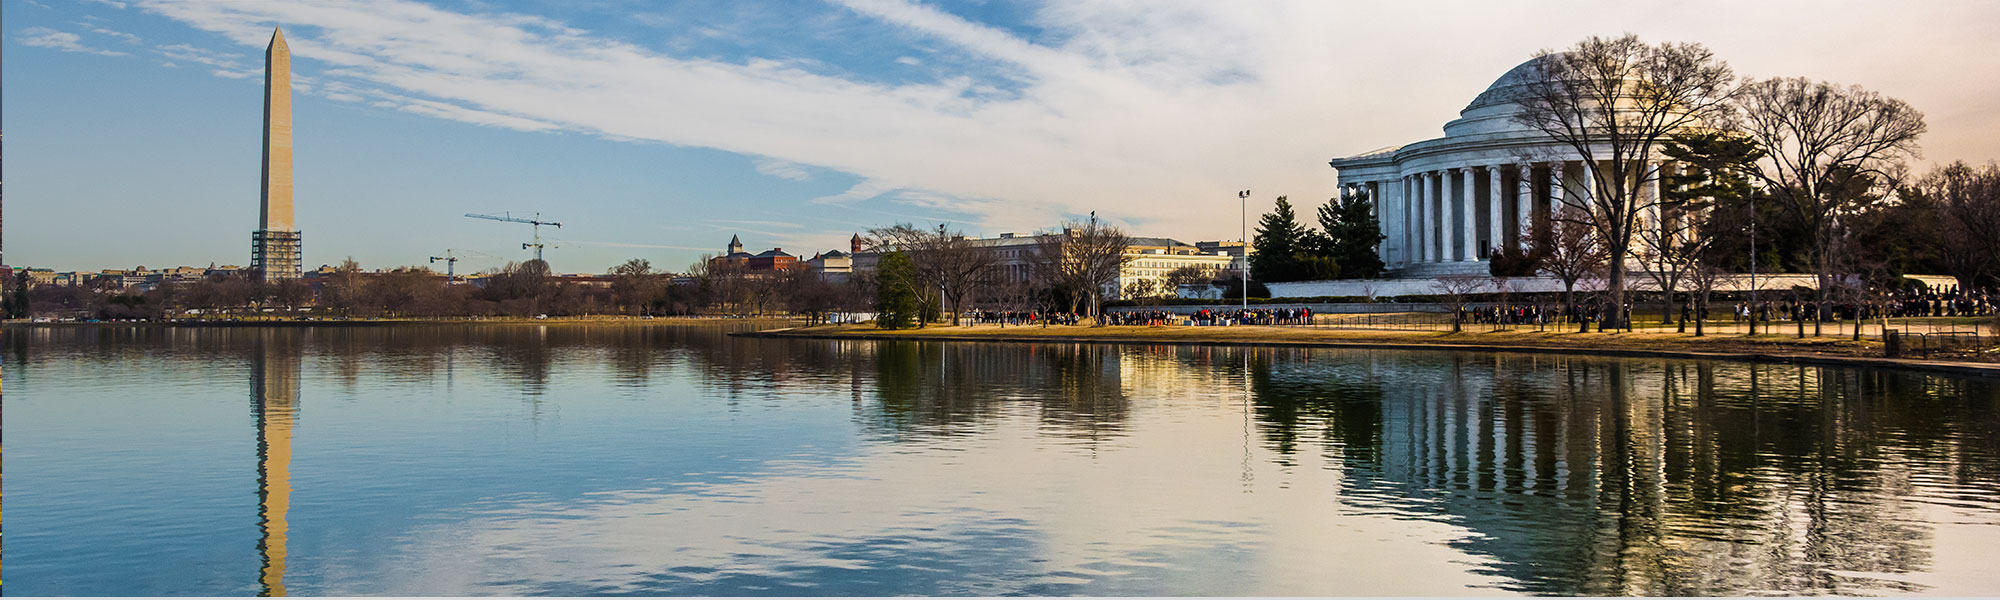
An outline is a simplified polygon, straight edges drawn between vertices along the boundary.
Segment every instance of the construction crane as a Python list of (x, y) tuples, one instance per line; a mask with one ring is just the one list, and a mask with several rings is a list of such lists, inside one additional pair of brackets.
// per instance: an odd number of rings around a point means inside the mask
[(447, 270), (448, 284), (453, 285), (458, 284), (455, 275), (455, 263), (460, 259), (452, 255), (453, 249), (447, 249), (443, 257), (432, 256), (428, 258), (432, 264), (441, 260), (447, 262)]
[(463, 216), (473, 218), (504, 222), (525, 223), (532, 224), (534, 242), (522, 244), (523, 250), (531, 248), (535, 250), (535, 259), (539, 261), (543, 258), (542, 251), (545, 246), (541, 241), (539, 234), (539, 226), (548, 225), (561, 229), (561, 223), (541, 220), (539, 212), (534, 213), (533, 218), (525, 219), (512, 217), (510, 212), (501, 216), (467, 213)]
[(476, 250), (454, 249), (447, 249), (443, 257), (435, 256), (429, 257), (432, 264), (441, 261), (447, 262), (447, 271), (448, 281), (454, 284), (459, 283), (455, 277), (455, 263), (470, 258), (462, 255), (469, 254), (490, 259), (499, 259), (500, 257)]

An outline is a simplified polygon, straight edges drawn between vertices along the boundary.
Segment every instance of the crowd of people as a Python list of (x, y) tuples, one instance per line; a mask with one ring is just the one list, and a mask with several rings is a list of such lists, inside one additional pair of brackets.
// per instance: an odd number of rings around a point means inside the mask
[(1314, 313), (1310, 308), (1280, 308), (1276, 309), (1246, 309), (1226, 310), (1200, 309), (1184, 315), (1162, 310), (1112, 312), (1105, 315), (1107, 325), (1168, 325), (1183, 324), (1196, 326), (1249, 325), (1309, 325), (1313, 323)]
[[(1874, 302), (1842, 302), (1828, 305), (1830, 320), (1867, 319), (1881, 317), (1939, 317), (1992, 316), (2000, 313), (1995, 297), (1985, 290), (1961, 291), (1956, 285), (1941, 288), (1901, 291)], [(1106, 325), (1140, 326), (1311, 325), (1315, 323), (1312, 309), (1303, 308), (1199, 309), (1185, 314), (1161, 309), (1109, 311), (1099, 320)], [(1598, 324), (1604, 317), (1604, 308), (1597, 303), (1580, 303), (1572, 307), (1556, 304), (1499, 304), (1466, 306), (1457, 312), (1458, 322), (1501, 325)], [(1737, 302), (1728, 306), (1734, 321), (1812, 321), (1814, 304), (1794, 297), (1755, 302)], [(980, 311), (971, 315), (975, 324), (1038, 325), (1076, 325), (1085, 319), (1074, 313)], [(1682, 306), (1680, 319), (1711, 319), (1705, 307)], [(1628, 315), (1635, 307), (1627, 304)]]
[[(1997, 314), (1993, 298), (1986, 290), (1962, 290), (1956, 285), (1934, 289), (1906, 290), (1897, 292), (1880, 301), (1860, 303), (1846, 302), (1831, 304), (1829, 318), (1844, 320), (1859, 318), (1866, 319), (1884, 317), (1952, 317), (1991, 316)], [(1759, 321), (1782, 320), (1793, 321), (1812, 320), (1811, 303), (1788, 299), (1755, 303), (1738, 303), (1733, 306), (1735, 320), (1741, 321), (1756, 317)]]
[(1000, 325), (1075, 325), (1081, 321), (1080, 315), (1072, 313), (1046, 313), (1035, 311), (975, 311), (967, 314), (973, 324)]

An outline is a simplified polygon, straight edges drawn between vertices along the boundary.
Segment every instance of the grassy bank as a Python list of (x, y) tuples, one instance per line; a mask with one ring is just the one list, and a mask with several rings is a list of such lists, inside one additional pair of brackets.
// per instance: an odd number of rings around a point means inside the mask
[(1968, 350), (1919, 358), (1886, 359), (1880, 342), (1822, 338), (1799, 339), (1783, 335), (1697, 337), (1669, 332), (1597, 333), (1514, 331), (1445, 332), (1433, 331), (1377, 331), (1271, 326), (1201, 327), (1090, 326), (964, 327), (936, 326), (913, 330), (888, 331), (855, 325), (831, 325), (773, 330), (742, 335), (774, 337), (941, 340), (950, 341), (1082, 342), (1346, 347), (1554, 352), (1592, 355), (1709, 358), (1746, 361), (1813, 362), (1913, 367), (1939, 367), (1956, 372), (2000, 376), (2000, 358), (1995, 352)]

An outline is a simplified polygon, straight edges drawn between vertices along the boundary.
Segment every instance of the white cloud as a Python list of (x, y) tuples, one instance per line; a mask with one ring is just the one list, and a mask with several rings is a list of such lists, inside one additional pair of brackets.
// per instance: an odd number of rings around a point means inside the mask
[(31, 27), (20, 31), (20, 36), (16, 38), (22, 45), (55, 49), (65, 52), (71, 52), (110, 56), (124, 56), (128, 53), (87, 47), (80, 43), (81, 39), (77, 34), (55, 30), (43, 27)]
[(878, 180), (869, 179), (864, 180), (837, 194), (815, 198), (813, 203), (840, 205), (851, 205), (856, 202), (872, 199), (895, 190), (894, 186)]
[(777, 159), (763, 157), (755, 160), (754, 165), (755, 170), (763, 174), (788, 180), (803, 181), (809, 180), (811, 176), (804, 166), (793, 162)]
[[(814, 202), (847, 206), (876, 197), (970, 214), (972, 224), (988, 230), (1032, 230), (1093, 210), (1114, 221), (1145, 220), (1148, 234), (1200, 239), (1235, 238), (1233, 191), (1249, 188), (1265, 199), (1285, 193), (1307, 207), (1332, 194), (1335, 177), (1326, 158), (1431, 137), (1492, 79), (1542, 47), (1560, 47), (1587, 35), (1631, 29), (1633, 8), (1619, 11), (1499, 10), (1474, 2), (1417, 11), (1395, 3), (1148, 1), (1050, 3), (1031, 16), (1035, 40), (906, 0), (837, 0), (854, 12), (932, 43), (944, 43), (999, 71), (946, 73), (933, 82), (886, 84), (822, 74), (809, 62), (780, 57), (732, 62), (674, 56), (532, 16), (458, 13), (404, 0), (363, 0), (335, 3), (154, 1), (141, 3), (146, 9), (261, 50), (274, 24), (286, 24), (294, 55), (328, 68), (321, 75), (388, 91), (370, 98), (409, 112), (491, 126), (537, 131), (563, 131), (725, 150), (758, 157), (759, 169), (804, 165), (856, 175), (860, 183)], [(1688, 0), (1687, 11), (1659, 10), (1640, 34), (1649, 38), (1711, 42), (1724, 57), (1792, 74), (1789, 60), (1834, 71), (1821, 77), (1866, 85), (1876, 81), (1840, 70), (1862, 63), (1826, 55), (1850, 47), (1854, 22), (1890, 27), (1880, 10), (1836, 6), (1824, 33), (1770, 48), (1740, 42), (1768, 38), (1754, 28), (1785, 23), (1782, 7), (1760, 7), (1722, 25), (1697, 17), (1729, 5)], [(1885, 89), (1937, 114), (1992, 115), (2000, 89), (1979, 80), (1935, 111), (1919, 99), (1939, 86)], [(1891, 73), (1954, 72), (1947, 82), (1993, 67), (1992, 58), (1967, 58), (1954, 64), (1907, 56)], [(1993, 155), (1994, 127), (1989, 119), (1933, 126)], [(1957, 40), (1955, 57), (2000, 55), (1990, 38), (1954, 29), (1926, 37)], [(1991, 8), (1909, 16), (1913, 23), (1970, 23)], [(1381, 23), (1422, 24), (1390, 33), (1371, 30)], [(1433, 42), (1406, 44), (1413, 31)]]
[(901, 56), (894, 60), (897, 63), (909, 66), (918, 66), (922, 65), (922, 60), (909, 56)]
[(137, 44), (143, 42), (139, 36), (129, 33), (109, 29), (87, 23), (79, 23), (89, 31), (103, 35), (118, 38), (130, 44)]
[(556, 125), (542, 121), (510, 115), (474, 109), (436, 101), (414, 99), (396, 108), (402, 111), (477, 124), (526, 131), (545, 131), (557, 129)]

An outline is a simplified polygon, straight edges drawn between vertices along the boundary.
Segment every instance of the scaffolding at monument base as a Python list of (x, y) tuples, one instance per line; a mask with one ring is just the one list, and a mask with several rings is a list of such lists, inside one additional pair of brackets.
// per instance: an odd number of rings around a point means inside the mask
[(252, 266), (262, 280), (295, 280), (301, 278), (301, 232), (290, 231), (259, 230), (252, 233)]

